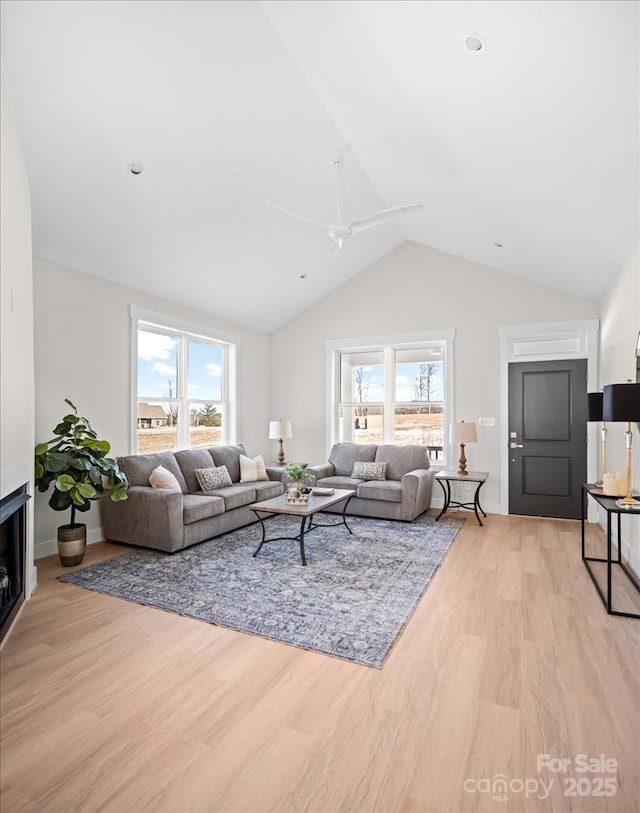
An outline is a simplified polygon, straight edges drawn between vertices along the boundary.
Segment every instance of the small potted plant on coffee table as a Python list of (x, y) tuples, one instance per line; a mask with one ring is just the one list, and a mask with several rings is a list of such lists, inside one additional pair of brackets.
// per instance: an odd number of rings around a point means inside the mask
[(292, 462), (287, 465), (285, 472), (288, 482), (288, 487), (285, 496), (285, 501), (295, 504), (307, 504), (311, 489), (304, 484), (314, 479), (314, 475), (307, 471), (304, 466), (298, 463)]

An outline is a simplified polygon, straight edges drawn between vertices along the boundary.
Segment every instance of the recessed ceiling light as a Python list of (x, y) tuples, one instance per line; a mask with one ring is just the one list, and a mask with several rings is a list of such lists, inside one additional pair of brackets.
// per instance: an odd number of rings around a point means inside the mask
[(133, 162), (128, 165), (127, 169), (130, 173), (134, 175), (140, 175), (143, 171), (143, 166), (137, 162)]
[(501, 248), (503, 247), (503, 244), (499, 242), (495, 242), (493, 243), (494, 247)]
[(485, 46), (485, 42), (480, 36), (476, 34), (471, 33), (467, 35), (465, 42), (466, 42), (466, 47), (471, 51), (478, 51), (482, 50)]

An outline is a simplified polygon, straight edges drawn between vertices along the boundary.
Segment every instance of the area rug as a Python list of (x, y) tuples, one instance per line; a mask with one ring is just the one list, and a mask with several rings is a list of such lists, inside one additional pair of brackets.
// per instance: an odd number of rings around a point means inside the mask
[[(291, 541), (279, 541), (265, 544), (255, 559), (252, 555), (261, 537), (260, 525), (251, 525), (171, 555), (142, 549), (60, 576), (59, 580), (110, 595), (371, 666), (381, 668), (465, 520), (446, 516), (436, 523), (434, 517), (425, 514), (413, 523), (348, 517), (353, 536), (343, 527), (319, 528), (304, 536), (308, 567), (301, 566), (298, 543)], [(287, 516), (276, 516), (266, 521), (268, 536), (289, 535), (297, 532), (299, 521)]]

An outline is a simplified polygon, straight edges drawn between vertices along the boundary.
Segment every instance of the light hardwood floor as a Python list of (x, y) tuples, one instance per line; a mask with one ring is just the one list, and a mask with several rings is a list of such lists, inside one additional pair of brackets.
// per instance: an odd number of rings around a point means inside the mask
[[(2, 651), (1, 810), (6, 813), (21, 811), (158, 811), (502, 811), (612, 811), (630, 813), (640, 810), (640, 690), (639, 685), (640, 621), (607, 616), (580, 559), (579, 522), (489, 516), (483, 529), (469, 518), (382, 670), (373, 669), (94, 593), (54, 580), (62, 570), (54, 556), (39, 562), (39, 586)], [(618, 768), (608, 773), (578, 773), (574, 762), (566, 773), (538, 772), (538, 754), (575, 760), (579, 754), (614, 759)], [(84, 565), (128, 551), (103, 543), (90, 546)], [(503, 775), (511, 787), (485, 793), (482, 781)], [(532, 790), (535, 780), (553, 781), (547, 799)], [(579, 795), (591, 791), (608, 792), (603, 779), (613, 779), (614, 796)], [(596, 545), (600, 539), (594, 525), (590, 536)]]

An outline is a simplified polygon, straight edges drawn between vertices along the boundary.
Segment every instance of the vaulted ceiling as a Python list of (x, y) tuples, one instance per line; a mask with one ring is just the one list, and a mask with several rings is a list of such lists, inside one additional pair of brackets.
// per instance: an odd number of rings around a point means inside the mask
[[(639, 4), (633, 0), (482, 0), (437, 2), (429, 0), (274, 0), (231, 2), (152, 0), (2, 0), (2, 64), (15, 109), (32, 190), (34, 254), (270, 332), (407, 239), (592, 298), (599, 297), (639, 239)], [(342, 185), (345, 218), (351, 221), (390, 206), (420, 202), (422, 210), (350, 238), (336, 259), (328, 261), (330, 241), (324, 232), (266, 206), (267, 198), (320, 222), (333, 222), (335, 209), (334, 175), (328, 159), (336, 150), (343, 154)], [(471, 33), (485, 45), (474, 52), (465, 43)], [(140, 176), (127, 171), (133, 161), (144, 166)]]

